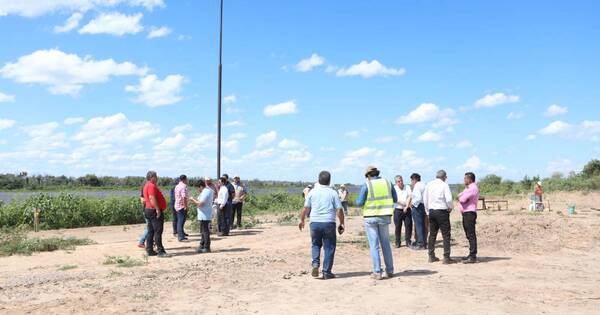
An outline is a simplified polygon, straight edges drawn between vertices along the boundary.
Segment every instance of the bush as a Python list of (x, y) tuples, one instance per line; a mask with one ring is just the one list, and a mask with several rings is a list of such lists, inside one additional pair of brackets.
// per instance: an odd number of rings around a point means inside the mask
[(582, 171), (582, 175), (588, 178), (599, 176), (600, 176), (600, 160), (596, 159), (593, 159), (585, 165)]
[(76, 246), (92, 244), (94, 242), (88, 239), (68, 238), (61, 238), (55, 237), (42, 239), (40, 238), (28, 238), (26, 229), (22, 227), (12, 228), (5, 228), (0, 229), (0, 256), (10, 256), (15, 254), (28, 255), (32, 254), (34, 252), (39, 252), (52, 251), (64, 249), (72, 249)]

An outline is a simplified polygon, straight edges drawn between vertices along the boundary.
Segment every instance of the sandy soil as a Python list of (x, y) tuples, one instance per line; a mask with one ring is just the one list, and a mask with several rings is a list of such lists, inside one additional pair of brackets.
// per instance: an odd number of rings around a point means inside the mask
[[(143, 260), (143, 251), (135, 246), (135, 240), (143, 228), (139, 225), (105, 227), (39, 232), (36, 236), (60, 235), (92, 238), (97, 244), (79, 247), (75, 250), (0, 258), (0, 314), (34, 313), (57, 314), (82, 313), (116, 313), (279, 314), (283, 312), (295, 314), (393, 314), (402, 313), (431, 314), (436, 313), (469, 314), (512, 313), (597, 314), (600, 307), (600, 252), (600, 212), (590, 208), (600, 207), (600, 196), (596, 194), (574, 194), (551, 197), (577, 203), (578, 214), (571, 216), (557, 206), (550, 212), (535, 214), (519, 211), (518, 200), (511, 200), (511, 211), (480, 212), (478, 220), (479, 253), (481, 262), (475, 265), (428, 263), (426, 253), (402, 248), (393, 250), (396, 278), (377, 282), (369, 277), (371, 265), (368, 249), (361, 244), (364, 235), (360, 217), (350, 217), (346, 234), (339, 237), (334, 270), (339, 278), (327, 281), (314, 279), (308, 274), (310, 263), (309, 232), (298, 232), (297, 227), (266, 224), (252, 230), (234, 231), (230, 237), (213, 239), (213, 254), (194, 254), (198, 236), (194, 234), (190, 243), (178, 243), (169, 233), (165, 233), (165, 247), (173, 257), (163, 259), (151, 257), (144, 266), (125, 268), (102, 264), (107, 255), (126, 255)], [(452, 213), (453, 256), (466, 255), (467, 248), (458, 213)], [(59, 270), (69, 264), (73, 269)]]

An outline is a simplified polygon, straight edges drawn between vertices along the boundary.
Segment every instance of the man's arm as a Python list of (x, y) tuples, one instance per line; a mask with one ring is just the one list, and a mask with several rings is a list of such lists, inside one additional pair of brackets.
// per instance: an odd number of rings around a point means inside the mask
[(150, 195), (149, 197), (150, 201), (156, 212), (157, 218), (159, 218), (161, 213), (161, 211), (158, 205), (158, 203), (156, 197), (154, 195)]
[(300, 221), (298, 225), (299, 229), (302, 230), (305, 226), (305, 219), (308, 212), (310, 211), (310, 207), (304, 206), (300, 214)]
[(391, 193), (392, 197), (394, 203), (397, 203), (398, 201), (398, 197), (393, 185), (390, 185), (391, 189)]
[(345, 230), (345, 215), (343, 211), (343, 208), (338, 208), (336, 212), (337, 212), (337, 216), (340, 222), (340, 227), (339, 225), (338, 231), (341, 236)]
[(412, 199), (411, 201), (417, 203), (417, 205), (421, 203), (423, 203), (423, 196), (420, 187), (421, 183), (419, 183), (415, 185), (415, 189), (413, 190)]
[(445, 184), (444, 191), (444, 193), (449, 212), (452, 211), (453, 207), (453, 198), (448, 184)]
[(467, 202), (470, 197), (473, 196), (473, 190), (469, 188), (466, 188), (460, 195), (459, 193), (458, 199), (460, 203), (464, 203)]
[(359, 193), (356, 200), (356, 205), (360, 207), (361, 207), (365, 204), (368, 193), (368, 189), (366, 184), (363, 184)]

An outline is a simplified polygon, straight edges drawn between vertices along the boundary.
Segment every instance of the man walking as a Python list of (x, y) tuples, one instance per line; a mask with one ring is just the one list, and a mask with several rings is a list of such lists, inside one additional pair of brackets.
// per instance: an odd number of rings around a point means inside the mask
[(318, 181), (320, 185), (316, 187), (308, 194), (302, 211), (300, 215), (299, 229), (302, 230), (305, 226), (305, 218), (310, 211), (310, 230), (312, 245), (312, 276), (316, 278), (319, 276), (320, 258), (321, 247), (323, 247), (324, 253), (322, 276), (324, 280), (335, 278), (335, 276), (332, 272), (336, 247), (336, 215), (340, 222), (338, 229), (340, 236), (344, 231), (345, 227), (345, 219), (340, 199), (336, 191), (329, 186), (331, 181), (331, 174), (326, 171), (320, 172)]
[(243, 204), (246, 198), (247, 192), (246, 187), (242, 184), (239, 176), (235, 176), (233, 185), (235, 193), (232, 203), (232, 224), (234, 223), (234, 219), (238, 218), (237, 219), (237, 225), (233, 224), (233, 228), (242, 228), (242, 212)]
[(219, 236), (228, 236), (230, 229), (231, 208), (228, 204), (229, 194), (226, 183), (227, 183), (227, 179), (224, 177), (219, 178), (220, 184), (217, 198), (214, 202), (217, 204), (218, 220), (219, 232)]
[(191, 200), (197, 207), (197, 219), (199, 223), (200, 227), (200, 231), (201, 237), (199, 248), (197, 250), (198, 253), (207, 253), (211, 251), (210, 248), (211, 243), (210, 236), (210, 224), (212, 217), (212, 205), (214, 197), (213, 189), (206, 187), (205, 181), (200, 180), (197, 184), (199, 195), (198, 200), (192, 197)]
[[(356, 202), (357, 206), (363, 206), (363, 211), (364, 223), (369, 245), (373, 268), (372, 278), (379, 280), (393, 277), (394, 270), (392, 252), (389, 237), (389, 227), (394, 210), (394, 205), (397, 201), (397, 196), (389, 181), (380, 177), (380, 171), (374, 166), (368, 166), (365, 172), (366, 182), (362, 186)], [(382, 276), (381, 260), (379, 252), (380, 246), (382, 252), (385, 264), (385, 271)]]
[(436, 175), (436, 179), (427, 184), (424, 195), (424, 204), (429, 214), (429, 226), (430, 226), (428, 247), (430, 263), (435, 262), (440, 260), (435, 256), (435, 243), (439, 229), (442, 231), (444, 253), (443, 264), (449, 264), (456, 262), (450, 258), (450, 250), (451, 228), (449, 216), (453, 208), (452, 195), (449, 186), (446, 182), (447, 177), (445, 170), (439, 170)]
[(349, 193), (345, 185), (343, 184), (342, 184), (339, 189), (338, 192), (344, 211), (345, 216), (349, 215), (348, 214), (348, 197)]
[(187, 217), (188, 192), (188, 188), (187, 186), (188, 180), (186, 175), (181, 175), (179, 178), (179, 182), (174, 190), (174, 194), (175, 200), (174, 207), (176, 214), (176, 219), (173, 220), (177, 222), (176, 227), (177, 234), (179, 242), (187, 241), (188, 240), (184, 231), (185, 222)]
[(402, 176), (398, 175), (395, 178), (395, 182), (394, 189), (398, 200), (395, 206), (394, 213), (395, 235), (395, 244), (396, 248), (401, 248), (401, 233), (403, 222), (405, 227), (405, 233), (404, 237), (407, 248), (412, 245), (411, 239), (413, 228), (411, 210), (411, 196), (412, 192), (409, 186), (404, 185)]
[(469, 254), (463, 262), (464, 263), (469, 264), (476, 263), (477, 249), (476, 227), (477, 211), (477, 205), (479, 198), (479, 191), (475, 181), (475, 174), (471, 172), (466, 172), (464, 178), (465, 190), (458, 195), (459, 203), (463, 221), (463, 227), (467, 238), (469, 242)]
[(418, 173), (414, 173), (410, 176), (411, 180), (412, 189), (411, 202), (412, 207), (411, 209), (411, 213), (413, 221), (416, 231), (416, 239), (415, 244), (410, 248), (416, 250), (424, 250), (426, 246), (425, 217), (426, 219), (425, 207), (423, 203), (423, 195), (425, 190), (425, 186), (421, 183), (421, 177)]
[[(146, 250), (148, 256), (168, 257), (162, 243), (162, 236), (164, 224), (164, 211), (167, 207), (166, 201), (162, 193), (156, 184), (158, 179), (156, 171), (149, 171), (146, 176), (147, 181), (144, 187), (144, 194), (145, 208), (144, 212), (145, 216), (148, 221), (148, 234), (146, 242)], [(153, 250), (154, 243), (156, 243), (158, 253)]]

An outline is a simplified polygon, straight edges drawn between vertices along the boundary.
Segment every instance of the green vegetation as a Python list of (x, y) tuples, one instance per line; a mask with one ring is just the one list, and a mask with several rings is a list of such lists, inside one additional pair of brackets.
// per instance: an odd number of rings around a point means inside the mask
[[(580, 173), (571, 172), (567, 177), (560, 173), (554, 173), (551, 177), (542, 179), (538, 175), (532, 178), (525, 176), (522, 180), (517, 182), (509, 180), (504, 180), (499, 176), (492, 174), (486, 176), (478, 181), (478, 185), (479, 189), (482, 194), (498, 195), (521, 194), (533, 193), (536, 181), (543, 181), (543, 192), (564, 191), (593, 191), (600, 190), (600, 160), (594, 159), (587, 163)], [(459, 191), (463, 188), (461, 184)]]
[(30, 255), (34, 252), (45, 252), (59, 250), (70, 250), (75, 248), (76, 246), (92, 244), (94, 242), (88, 239), (68, 238), (60, 238), (56, 237), (46, 238), (28, 238), (26, 229), (20, 227), (10, 229), (5, 227), (0, 230), (0, 256), (9, 256), (17, 254), (24, 255)]
[(141, 266), (147, 264), (147, 261), (130, 257), (131, 256), (107, 256), (104, 262), (102, 263), (105, 265), (116, 265), (119, 267), (129, 268), (130, 267)]
[(263, 195), (257, 195), (250, 193), (247, 200), (244, 205), (244, 210), (254, 214), (261, 213), (271, 213), (298, 212), (302, 209), (304, 202), (304, 198), (300, 195), (290, 194), (283, 192), (277, 192)]
[(60, 271), (64, 271), (74, 269), (78, 267), (77, 265), (73, 265), (67, 264), (68, 265), (63, 265), (58, 268), (57, 270)]

